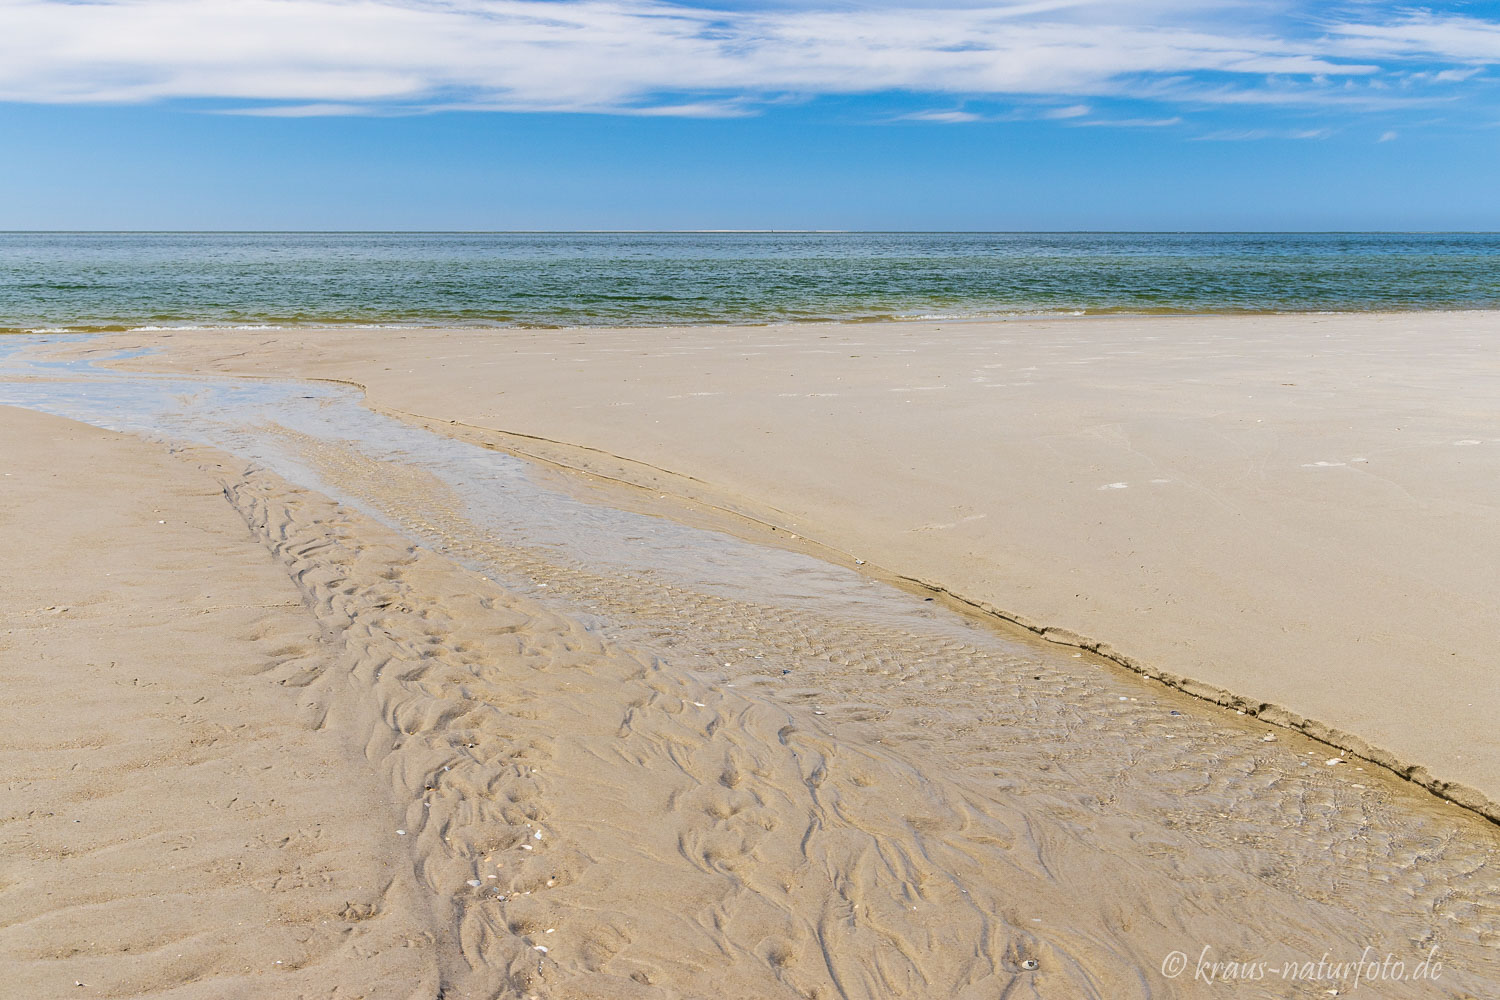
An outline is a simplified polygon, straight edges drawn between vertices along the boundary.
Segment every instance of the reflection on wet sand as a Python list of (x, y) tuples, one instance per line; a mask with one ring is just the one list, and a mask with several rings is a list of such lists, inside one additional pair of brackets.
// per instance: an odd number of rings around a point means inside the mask
[(1245, 996), (1326, 996), (1353, 986), (1315, 965), (1394, 956), (1407, 970), (1440, 955), (1440, 978), (1364, 979), (1366, 996), (1488, 996), (1500, 991), (1500, 837), (1492, 824), (1316, 742), (1198, 702), (1141, 678), (805, 556), (579, 500), (537, 478), (522, 462), (372, 415), (346, 390), (270, 382), (171, 379), (38, 364), (0, 385), (0, 400), (230, 453), (232, 461), (188, 446), (297, 584), (338, 655), (328, 662), (289, 656), (274, 676), (302, 687), (308, 712), (359, 732), (403, 811), (417, 880), (434, 897), (452, 995), (611, 995), (1197, 997), (1266, 962)]

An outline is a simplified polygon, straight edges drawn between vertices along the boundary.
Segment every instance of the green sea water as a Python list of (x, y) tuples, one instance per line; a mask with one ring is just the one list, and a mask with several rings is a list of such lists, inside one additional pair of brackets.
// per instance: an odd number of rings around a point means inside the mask
[(1125, 313), (1210, 313), (1500, 308), (1500, 234), (890, 233), (437, 233), (0, 233), (0, 331), (93, 331), (172, 326), (451, 325), (546, 327), (758, 323)]

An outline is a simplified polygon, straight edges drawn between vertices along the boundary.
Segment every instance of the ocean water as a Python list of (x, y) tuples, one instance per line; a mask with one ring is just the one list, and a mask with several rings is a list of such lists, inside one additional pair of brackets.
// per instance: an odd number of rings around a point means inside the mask
[(1115, 313), (1203, 313), (1500, 308), (1500, 234), (730, 233), (327, 233), (0, 233), (0, 331), (93, 331), (172, 326), (443, 325), (552, 327), (991, 317)]

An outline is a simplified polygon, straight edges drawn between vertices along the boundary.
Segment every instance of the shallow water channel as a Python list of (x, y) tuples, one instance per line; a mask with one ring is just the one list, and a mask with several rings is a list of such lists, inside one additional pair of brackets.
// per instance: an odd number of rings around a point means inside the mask
[[(40, 347), (72, 337), (0, 337), (0, 401), (162, 441), (211, 445), (376, 518), (403, 535), (683, 672), (814, 715), (836, 743), (874, 747), (924, 781), (945, 783), (970, 811), (909, 820), (915, 851), (952, 875), (969, 908), (1024, 935), (1062, 978), (1035, 996), (1324, 996), (1352, 994), (1353, 963), (1399, 959), (1403, 978), (1366, 971), (1357, 989), (1365, 996), (1500, 996), (1500, 828), (1377, 768), (1301, 736), (1187, 697), (1118, 668), (813, 557), (594, 501), (520, 459), (372, 413), (351, 388), (323, 383), (135, 374), (87, 362), (47, 360)], [(1056, 891), (1034, 901), (1019, 898), (990, 854), (1024, 866)], [(1215, 963), (1267, 963), (1260, 976), (1227, 981)]]

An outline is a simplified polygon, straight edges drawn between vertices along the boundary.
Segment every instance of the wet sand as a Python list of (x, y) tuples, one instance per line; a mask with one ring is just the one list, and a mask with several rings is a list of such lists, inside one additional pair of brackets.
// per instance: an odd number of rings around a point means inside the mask
[(357, 381), (377, 409), (432, 418), (449, 432), (748, 515), (889, 573), (921, 581), (1194, 692), (1313, 735), (1385, 765), (1446, 796), (1500, 819), (1500, 685), (1493, 662), (1500, 583), (1500, 412), (1500, 315), (1477, 313), (1168, 318), (616, 331), (294, 331), (131, 333), (101, 339), (93, 349), (163, 347), (144, 366), (185, 371), (291, 375)]
[[(1221, 989), (1192, 975), (1196, 961), (1268, 960), (1275, 982), (1249, 995), (1322, 997), (1348, 980), (1282, 977), (1283, 962), (1354, 961), (1368, 948), (1415, 966), (1432, 953), (1444, 963), (1436, 979), (1364, 982), (1365, 996), (1488, 996), (1500, 985), (1500, 837), (1492, 824), (1308, 739), (1211, 707), (1106, 663), (893, 596), (891, 613), (845, 614), (799, 596), (813, 582), (760, 596), (619, 568), (588, 553), (511, 539), (455, 486), (383, 445), (267, 424), (259, 429), (345, 504), (201, 446), (179, 450), (3, 409), (7, 446), (6, 539), (28, 589), (7, 590), (6, 664), (29, 699), (9, 722), (11, 770), (51, 780), (8, 785), (11, 847), (0, 902), (0, 953), (31, 977), (29, 995), (334, 995), (616, 997), (1199, 997)], [(132, 670), (134, 700), (98, 699), (104, 655)], [(187, 740), (188, 749), (111, 742), (114, 725), (141, 741)], [(134, 809), (159, 824), (137, 832)]]
[(0, 827), (0, 992), (17, 997), (431, 996), (441, 979), (429, 904), (391, 831), (400, 821), (362, 749), (338, 729), (323, 727), (298, 695), (327, 662), (327, 648), (291, 579), (249, 532), (210, 474), (137, 439), (14, 408), (0, 406), (0, 504), (3, 697), (0, 701), (0, 758), (6, 767)]

